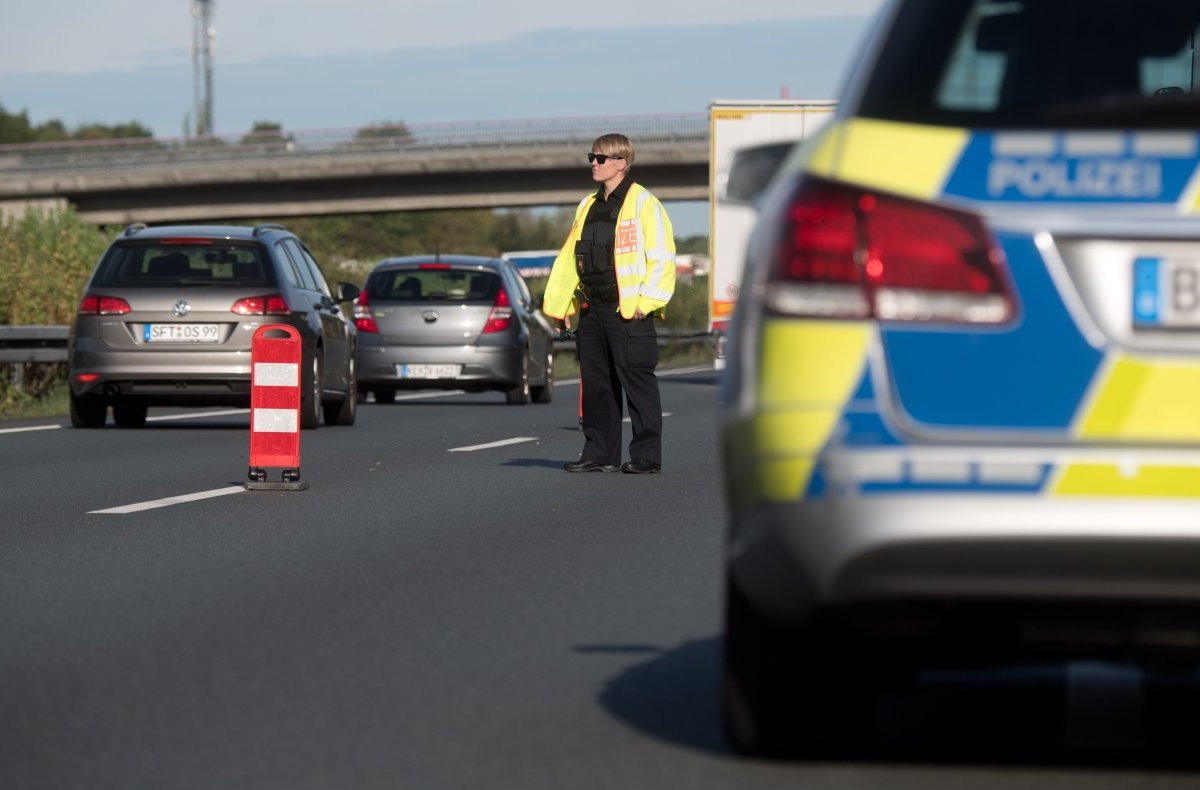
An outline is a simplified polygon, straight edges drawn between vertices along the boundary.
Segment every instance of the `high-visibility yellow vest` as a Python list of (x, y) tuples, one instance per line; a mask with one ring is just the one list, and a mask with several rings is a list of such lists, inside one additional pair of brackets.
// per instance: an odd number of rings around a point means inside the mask
[[(675, 282), (675, 246), (672, 225), (665, 210), (657, 198), (639, 184), (631, 183), (618, 215), (614, 245), (614, 259), (619, 295), (619, 311), (623, 318), (633, 318), (638, 308), (646, 315), (665, 306), (673, 294)], [(554, 262), (543, 299), (543, 312), (552, 318), (563, 319), (578, 312), (579, 306), (575, 295), (579, 282), (574, 253), (576, 242), (581, 239), (584, 222), (596, 196), (594, 192), (586, 196), (577, 207), (570, 232)]]

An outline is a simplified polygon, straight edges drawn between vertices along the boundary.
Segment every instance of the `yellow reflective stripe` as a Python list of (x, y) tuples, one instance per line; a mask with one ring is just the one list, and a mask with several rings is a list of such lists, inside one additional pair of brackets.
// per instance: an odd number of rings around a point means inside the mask
[(1142, 359), (1120, 355), (1108, 367), (1081, 419), (1077, 430), (1080, 437), (1099, 439), (1146, 439), (1176, 443), (1200, 441), (1200, 366), (1173, 359)]
[(1116, 464), (1077, 463), (1068, 465), (1060, 470), (1058, 480), (1052, 492), (1058, 496), (1152, 497), (1195, 498), (1200, 497), (1200, 467), (1145, 465), (1131, 470)]
[(812, 457), (762, 461), (755, 464), (756, 500), (766, 502), (795, 502), (800, 498), (811, 476), (815, 463)]
[(866, 360), (870, 331), (866, 324), (768, 319), (763, 329), (758, 402), (762, 411), (749, 422), (750, 456), (760, 471), (757, 482), (758, 490), (751, 495), (770, 501), (794, 501), (802, 495), (811, 475), (816, 456), (834, 433), (847, 401), (851, 398), (860, 380)]
[(828, 322), (767, 319), (763, 332), (759, 404), (766, 410), (780, 407), (813, 406), (841, 409), (857, 385), (865, 363), (870, 331), (866, 324), (849, 322)]
[[(835, 175), (843, 180), (928, 201), (940, 195), (943, 185), (969, 139), (969, 135), (965, 130), (940, 127), (920, 126), (862, 119), (846, 122), (841, 136), (830, 136), (828, 146), (836, 139), (842, 144), (829, 154), (836, 155), (837, 165), (830, 168), (829, 175)], [(811, 165), (812, 172), (820, 172)]]

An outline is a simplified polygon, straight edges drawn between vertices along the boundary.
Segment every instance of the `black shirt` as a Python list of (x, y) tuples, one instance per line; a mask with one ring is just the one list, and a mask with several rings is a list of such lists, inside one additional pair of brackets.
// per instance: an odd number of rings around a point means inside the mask
[(606, 200), (604, 196), (605, 188), (601, 185), (596, 197), (585, 218), (581, 240), (591, 242), (593, 248), (601, 247), (606, 248), (610, 263), (614, 245), (616, 224), (621, 207), (632, 182), (627, 176), (618, 185)]

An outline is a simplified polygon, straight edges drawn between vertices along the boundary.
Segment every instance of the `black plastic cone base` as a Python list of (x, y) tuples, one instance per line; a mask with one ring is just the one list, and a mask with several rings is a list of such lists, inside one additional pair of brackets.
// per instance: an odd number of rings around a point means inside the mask
[(245, 490), (287, 491), (298, 491), (308, 489), (309, 485), (308, 481), (282, 482), (250, 481), (245, 483)]

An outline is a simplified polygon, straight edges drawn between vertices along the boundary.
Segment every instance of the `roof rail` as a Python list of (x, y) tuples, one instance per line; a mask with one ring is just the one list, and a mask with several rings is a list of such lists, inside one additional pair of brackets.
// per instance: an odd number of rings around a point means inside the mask
[(269, 230), (281, 230), (285, 231), (289, 230), (284, 225), (276, 223), (260, 223), (254, 228), (253, 235), (257, 236)]
[(148, 228), (147, 224), (142, 222), (135, 222), (127, 226), (123, 232), (122, 236), (131, 236), (139, 231)]

